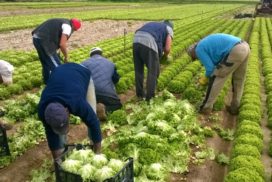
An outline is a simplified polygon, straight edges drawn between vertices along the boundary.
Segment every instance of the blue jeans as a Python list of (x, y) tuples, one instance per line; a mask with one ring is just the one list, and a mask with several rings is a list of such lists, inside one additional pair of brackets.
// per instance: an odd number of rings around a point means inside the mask
[(37, 51), (40, 61), (42, 65), (42, 70), (43, 80), (46, 85), (48, 79), (49, 79), (50, 74), (54, 69), (55, 68), (61, 64), (60, 59), (57, 53), (55, 52), (51, 54), (48, 54), (42, 43), (42, 40), (37, 38), (33, 38), (33, 43)]

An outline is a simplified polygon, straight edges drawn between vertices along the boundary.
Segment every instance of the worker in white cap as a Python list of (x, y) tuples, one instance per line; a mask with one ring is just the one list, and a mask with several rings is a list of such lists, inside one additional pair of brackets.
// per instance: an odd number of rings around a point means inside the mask
[(12, 66), (9, 62), (2, 60), (0, 60), (0, 73), (1, 77), (0, 78), (0, 82), (6, 85), (8, 85), (12, 84), (13, 80), (12, 77), (14, 69), (13, 64)]

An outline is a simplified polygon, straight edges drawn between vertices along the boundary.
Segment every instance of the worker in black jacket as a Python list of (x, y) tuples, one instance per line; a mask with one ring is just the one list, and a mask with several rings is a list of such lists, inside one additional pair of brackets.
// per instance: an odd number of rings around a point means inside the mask
[(50, 19), (46, 21), (40, 25), (35, 29), (32, 32), (33, 39), (33, 43), (38, 53), (42, 66), (42, 72), (44, 83), (46, 84), (50, 74), (54, 68), (61, 64), (61, 62), (58, 54), (56, 53), (59, 48), (63, 54), (65, 63), (68, 61), (67, 42), (73, 32), (78, 30), (81, 26), (81, 22), (75, 18), (69, 19), (53, 18), (55, 19)]

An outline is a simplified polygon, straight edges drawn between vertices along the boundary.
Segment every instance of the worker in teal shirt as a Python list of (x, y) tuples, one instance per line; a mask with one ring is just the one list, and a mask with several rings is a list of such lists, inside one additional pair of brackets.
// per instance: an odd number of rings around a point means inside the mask
[(239, 38), (228, 34), (218, 33), (209, 35), (201, 40), (197, 43), (191, 45), (187, 51), (193, 60), (198, 59), (204, 65), (205, 69), (205, 76), (199, 79), (199, 83), (203, 85), (209, 83), (205, 98), (200, 108), (200, 113), (209, 114), (212, 110), (217, 97), (223, 87), (225, 82), (230, 74), (232, 75), (233, 97), (230, 106), (227, 106), (227, 110), (232, 114), (238, 114), (243, 88), (244, 83), (247, 64), (248, 57), (250, 52), (249, 46), (247, 42), (243, 41)]

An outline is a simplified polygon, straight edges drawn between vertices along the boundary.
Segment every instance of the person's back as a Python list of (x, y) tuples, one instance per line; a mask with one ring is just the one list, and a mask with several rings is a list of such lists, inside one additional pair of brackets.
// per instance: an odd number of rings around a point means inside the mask
[[(82, 66), (75, 63), (67, 63), (60, 66), (53, 71), (48, 81), (48, 83), (43, 92), (41, 96), (41, 100), (39, 105), (40, 109), (38, 110), (43, 111), (47, 104), (53, 100), (58, 101), (66, 105), (77, 105), (76, 103), (86, 99), (87, 90), (90, 78), (90, 71)], [(70, 107), (72, 113), (78, 113), (77, 107)]]
[(91, 72), (95, 87), (96, 95), (106, 96), (114, 98), (118, 98), (118, 97), (115, 90), (115, 86), (112, 80), (112, 76), (114, 73), (115, 65), (111, 62), (102, 56), (100, 55), (95, 55), (83, 62), (82, 61), (82, 65), (86, 66)]

